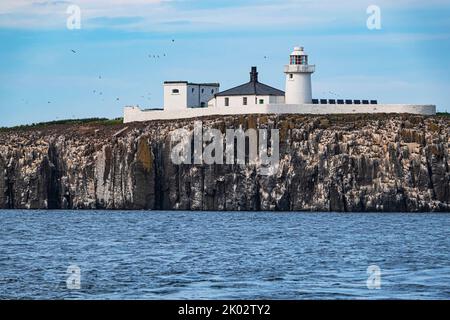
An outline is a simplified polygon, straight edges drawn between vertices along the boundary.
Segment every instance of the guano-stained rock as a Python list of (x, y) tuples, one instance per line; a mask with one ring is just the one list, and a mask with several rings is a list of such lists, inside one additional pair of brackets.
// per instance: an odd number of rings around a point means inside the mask
[(169, 132), (179, 128), (193, 131), (193, 120), (159, 121), (145, 123), (127, 124), (128, 129), (115, 136), (125, 125), (56, 125), (38, 129), (12, 129), (0, 133), (0, 208), (33, 209), (103, 209), (206, 210), (272, 211), (411, 212), (450, 211), (449, 130), (450, 120), (444, 117), (425, 117), (410, 115), (332, 115), (328, 116), (288, 115), (232, 116), (203, 118), (203, 127), (219, 129), (223, 134), (226, 129), (280, 129), (280, 164), (278, 172), (272, 176), (258, 175), (259, 165), (215, 165), (173, 164), (170, 155), (172, 144)]

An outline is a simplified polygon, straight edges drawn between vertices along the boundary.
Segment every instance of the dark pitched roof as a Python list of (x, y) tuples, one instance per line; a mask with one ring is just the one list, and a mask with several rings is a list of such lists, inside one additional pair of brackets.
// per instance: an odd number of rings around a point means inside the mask
[(215, 96), (220, 96), (253, 95), (284, 96), (285, 92), (275, 88), (269, 86), (259, 82), (258, 79), (258, 73), (256, 67), (252, 67), (252, 70), (250, 74), (250, 82), (230, 89), (225, 91), (220, 92)]

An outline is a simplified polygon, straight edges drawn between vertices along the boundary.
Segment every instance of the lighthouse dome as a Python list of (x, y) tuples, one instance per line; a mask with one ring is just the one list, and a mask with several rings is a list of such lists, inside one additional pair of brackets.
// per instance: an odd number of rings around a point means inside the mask
[(308, 55), (304, 52), (304, 48), (302, 47), (295, 47), (293, 53), (292, 51), (291, 56), (304, 56)]

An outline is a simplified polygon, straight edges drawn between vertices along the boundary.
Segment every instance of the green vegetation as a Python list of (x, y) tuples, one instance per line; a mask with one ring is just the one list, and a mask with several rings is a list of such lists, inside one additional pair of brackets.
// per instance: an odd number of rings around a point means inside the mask
[(447, 117), (450, 117), (450, 113), (446, 112), (439, 112), (438, 111), (437, 116)]
[(84, 119), (69, 119), (61, 120), (46, 122), (38, 123), (34, 123), (27, 125), (23, 125), (11, 127), (0, 127), (0, 132), (12, 131), (16, 130), (37, 129), (41, 129), (46, 128), (51, 126), (62, 125), (106, 125), (104, 126), (111, 125), (116, 125), (123, 124), (123, 118), (110, 119), (104, 118), (88, 118)]

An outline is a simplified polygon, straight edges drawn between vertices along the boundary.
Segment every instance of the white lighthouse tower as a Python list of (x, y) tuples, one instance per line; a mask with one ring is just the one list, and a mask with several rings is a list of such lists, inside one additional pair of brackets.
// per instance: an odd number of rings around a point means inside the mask
[(285, 104), (308, 104), (312, 103), (312, 96), (311, 75), (315, 70), (315, 65), (308, 65), (308, 55), (304, 51), (304, 47), (295, 47), (294, 50), (290, 56), (290, 64), (285, 66), (286, 81)]

